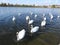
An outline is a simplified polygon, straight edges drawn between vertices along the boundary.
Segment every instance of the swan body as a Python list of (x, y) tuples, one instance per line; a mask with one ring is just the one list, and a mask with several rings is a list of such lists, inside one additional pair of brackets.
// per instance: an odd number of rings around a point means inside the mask
[(42, 27), (46, 25), (46, 21), (44, 19), (41, 23), (41, 25)]
[(26, 30), (25, 32), (25, 29), (20, 30), (22, 31), (17, 32), (17, 41), (18, 41), (24, 38)]
[(53, 15), (50, 13), (49, 13), (51, 20), (53, 19)]
[(35, 20), (29, 20), (28, 24), (32, 24), (34, 21)]
[(39, 28), (39, 26), (36, 26), (31, 29), (31, 33), (37, 32)]
[(12, 21), (15, 21), (16, 17), (15, 19), (15, 16), (13, 16)]

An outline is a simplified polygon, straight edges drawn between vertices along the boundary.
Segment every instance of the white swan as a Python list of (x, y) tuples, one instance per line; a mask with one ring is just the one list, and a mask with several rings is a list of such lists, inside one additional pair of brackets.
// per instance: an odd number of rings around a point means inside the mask
[(41, 27), (45, 26), (46, 24), (46, 17), (44, 17), (44, 19), (41, 23)]
[(35, 20), (30, 20), (30, 17), (28, 16), (26, 16), (26, 20), (28, 24), (32, 24), (34, 21)]
[(26, 16), (26, 20), (30, 20), (30, 17), (28, 16)]
[(57, 17), (57, 19), (60, 18), (59, 14)]
[(46, 20), (46, 17), (44, 17), (44, 20)]
[(33, 13), (34, 12), (30, 12), (31, 16)]
[(16, 18), (14, 17), (16, 16), (13, 16), (12, 21), (14, 22)]
[(31, 33), (34, 33), (38, 31), (39, 27), (40, 26), (36, 26), (31, 28)]
[(52, 20), (54, 16), (50, 13), (49, 13), (51, 20)]
[(17, 34), (17, 41), (19, 41), (24, 38), (26, 30), (25, 32), (25, 29), (23, 29), (15, 34)]
[(42, 27), (46, 25), (46, 21), (44, 19), (41, 23), (41, 25)]
[(35, 15), (35, 19), (37, 16), (38, 15)]
[(32, 24), (34, 21), (35, 20), (29, 20), (28, 24)]

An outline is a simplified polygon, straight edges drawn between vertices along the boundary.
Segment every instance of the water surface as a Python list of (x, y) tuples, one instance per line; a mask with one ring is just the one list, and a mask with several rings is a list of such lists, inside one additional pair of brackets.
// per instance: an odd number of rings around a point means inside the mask
[[(58, 44), (60, 39), (60, 34), (59, 36), (60, 32), (60, 18), (58, 20), (57, 18), (58, 14), (60, 16), (60, 8), (34, 8), (20, 7), (0, 7), (0, 44), (4, 45), (2, 44), (9, 45), (10, 43), (10, 45), (14, 44), (13, 45), (17, 44), (16, 45), (22, 44), (20, 45), (31, 45), (29, 44), (33, 45), (34, 41), (36, 44), (36, 45), (40, 45), (39, 44), (43, 45), (44, 44), (45, 45), (49, 45), (49, 44), (53, 45), (57, 45)], [(23, 40), (18, 43), (18, 44), (13, 41), (16, 39), (16, 32), (22, 30), (22, 29), (26, 29), (27, 32), (29, 30), (26, 22), (26, 16), (30, 16), (30, 18), (34, 20), (33, 26), (34, 25), (35, 26), (39, 26), (40, 27), (38, 31), (34, 34), (33, 35), (32, 37), (26, 36), (25, 35), (24, 39), (21, 39)], [(47, 21), (46, 19), (47, 23), (46, 26), (42, 28), (40, 24), (41, 24), (41, 22), (43, 19), (42, 15), (43, 16), (44, 13), (47, 19)], [(50, 18), (49, 13), (53, 13), (52, 14), (54, 17), (52, 21), (50, 21)], [(15, 24), (12, 20), (12, 17), (15, 16), (16, 17)], [(36, 15), (37, 15), (37, 18), (33, 17)], [(21, 13), (21, 15), (17, 15), (20, 13)], [(32, 16), (31, 13), (31, 12), (33, 12)], [(28, 35), (28, 33), (25, 34)], [(37, 44), (39, 42), (41, 43)], [(52, 40), (53, 38), (53, 42)], [(52, 37), (52, 38), (51, 39), (51, 37)], [(54, 38), (55, 38), (55, 39), (54, 40)], [(41, 41), (39, 41), (39, 40), (40, 40)], [(55, 42), (54, 43), (54, 41), (55, 41)], [(9, 44), (7, 44), (7, 43), (8, 43)]]

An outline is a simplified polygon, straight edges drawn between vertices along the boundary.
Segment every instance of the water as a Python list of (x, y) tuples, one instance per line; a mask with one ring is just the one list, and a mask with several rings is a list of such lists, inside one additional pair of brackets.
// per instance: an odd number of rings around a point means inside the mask
[[(51, 45), (57, 45), (60, 42), (59, 40), (60, 40), (60, 35), (59, 35), (60, 34), (60, 18), (59, 19), (57, 19), (58, 14), (60, 16), (60, 8), (27, 8), (27, 7), (0, 7), (0, 44), (3, 45), (5, 44), (5, 45), (19, 45), (20, 44), (20, 45), (30, 45), (30, 44), (33, 45), (34, 40), (39, 39), (41, 40), (40, 38), (42, 37), (42, 38), (46, 36), (47, 37), (48, 36), (48, 39), (45, 38), (43, 39), (43, 43), (44, 41), (47, 42), (49, 44), (51, 43)], [(27, 31), (28, 32), (29, 29), (28, 29), (27, 23), (26, 23), (26, 16), (30, 16), (30, 18), (34, 20), (34, 23), (33, 23), (34, 26), (39, 26), (40, 27), (39, 30), (36, 33), (33, 34), (33, 36), (31, 37), (28, 35)], [(22, 29), (26, 29), (26, 36), (24, 37), (24, 39), (21, 40), (20, 42), (17, 43), (17, 42), (15, 42), (15, 39), (16, 39), (16, 32), (22, 30)], [(47, 23), (45, 27), (42, 27), (40, 25), (42, 20), (44, 19), (42, 17), (44, 13), (47, 19)], [(48, 41), (51, 41), (53, 39), (49, 40), (50, 38), (49, 36), (53, 35), (54, 38), (56, 36), (57, 38), (55, 38), (56, 43), (52, 41), (52, 42), (48, 42)], [(49, 13), (52, 13), (54, 17), (52, 21), (50, 21), (50, 16), (49, 16)], [(12, 18), (14, 16), (16, 17), (15, 23), (12, 21)], [(35, 16), (35, 14), (37, 15), (37, 18), (34, 17)], [(21, 13), (21, 15), (18, 15), (18, 13)], [(36, 41), (37, 42), (36, 45), (39, 45), (37, 44), (39, 41)], [(32, 16), (30, 13), (33, 12)], [(48, 35), (46, 33), (48, 33)], [(50, 34), (51, 32), (52, 34)], [(40, 35), (43, 35), (43, 36)], [(45, 40), (48, 40), (48, 41)], [(45, 45), (44, 43), (43, 44)], [(45, 35), (46, 34), (46, 35)], [(47, 35), (47, 36), (46, 36)], [(49, 36), (48, 36), (49, 35)], [(41, 36), (41, 37), (40, 36)], [(57, 40), (58, 40), (58, 41)], [(41, 43), (40, 43), (41, 44)]]

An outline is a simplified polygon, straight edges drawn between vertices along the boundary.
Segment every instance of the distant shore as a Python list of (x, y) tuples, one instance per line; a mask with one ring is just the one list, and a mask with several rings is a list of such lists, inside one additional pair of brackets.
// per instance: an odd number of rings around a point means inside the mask
[(43, 6), (37, 5), (23, 5), (25, 4), (19, 5), (21, 4), (17, 4), (13, 5), (15, 4), (11, 4), (7, 3), (9, 4), (3, 3), (2, 4), (1, 2), (0, 7), (28, 7), (39, 8), (60, 8), (60, 5), (47, 5), (49, 6), (45, 5), (41, 5)]
[[(28, 7), (33, 8), (60, 8), (60, 7), (32, 7), (28, 6), (25, 8), (30, 8)], [(0, 6), (1, 7), (26, 7), (24, 6)]]

